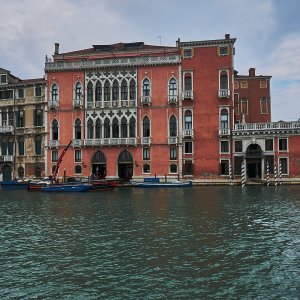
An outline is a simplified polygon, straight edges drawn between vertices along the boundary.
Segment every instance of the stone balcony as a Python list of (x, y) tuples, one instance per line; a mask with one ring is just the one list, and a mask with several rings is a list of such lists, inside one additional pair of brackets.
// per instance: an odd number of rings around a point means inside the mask
[(57, 109), (59, 106), (59, 102), (57, 101), (50, 100), (48, 103), (48, 107), (51, 109)]
[(168, 144), (177, 144), (178, 142), (178, 137), (168, 137)]
[(133, 137), (129, 138), (109, 138), (91, 139), (85, 139), (84, 142), (84, 146), (110, 146), (129, 145), (136, 145), (137, 141), (137, 139)]
[(184, 90), (186, 91), (182, 91), (182, 100), (188, 99), (192, 100), (194, 99), (193, 90)]
[(49, 140), (49, 147), (51, 148), (55, 148), (59, 146), (59, 140)]
[(0, 133), (13, 133), (14, 129), (14, 127), (9, 125), (4, 125), (6, 126), (0, 126)]
[(141, 137), (141, 144), (144, 145), (150, 145), (151, 143), (151, 137)]
[(178, 96), (177, 95), (173, 95), (172, 97), (172, 95), (168, 95), (168, 103), (170, 104), (174, 104), (178, 103)]
[(83, 143), (81, 139), (73, 139), (72, 142), (72, 146), (75, 147), (81, 147)]
[(14, 155), (4, 155), (0, 156), (2, 162), (13, 162), (14, 160)]
[(219, 128), (219, 136), (221, 137), (222, 135), (222, 137), (226, 136), (230, 136), (231, 132), (230, 133), (230, 128)]
[(183, 137), (186, 138), (193, 138), (194, 136), (194, 130), (192, 129), (183, 129)]
[(219, 89), (218, 94), (219, 98), (223, 99), (225, 98), (229, 98), (230, 96), (230, 89)]
[(264, 134), (286, 133), (289, 134), (299, 134), (300, 132), (300, 121), (296, 122), (283, 122), (261, 123), (253, 123), (237, 124), (234, 126), (234, 130), (232, 132), (233, 135), (243, 135)]
[(73, 102), (73, 108), (81, 108), (83, 104), (83, 100), (81, 99), (74, 99)]
[(141, 104), (143, 104), (150, 105), (151, 103), (151, 96), (141, 96)]

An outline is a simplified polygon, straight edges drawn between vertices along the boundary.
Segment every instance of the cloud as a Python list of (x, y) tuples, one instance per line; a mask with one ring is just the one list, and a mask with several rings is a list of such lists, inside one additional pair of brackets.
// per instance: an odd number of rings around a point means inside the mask
[(294, 121), (300, 119), (300, 97), (299, 99), (300, 91), (300, 81), (293, 81), (275, 80), (271, 84), (272, 93), (271, 91), (272, 100), (272, 108), (276, 108), (272, 110), (272, 120), (275, 121), (281, 120), (288, 121)]
[[(43, 72), (44, 58), (46, 54), (51, 55), (54, 50), (54, 42), (60, 42), (62, 51), (70, 51), (90, 47), (92, 44), (104, 42), (114, 42), (116, 36), (120, 35), (120, 28), (129, 27), (126, 20), (119, 15), (117, 11), (114, 10), (112, 5), (108, 6), (106, 1), (89, 1), (49, 0), (27, 0), (23, 1), (15, 0), (11, 0), (0, 4), (1, 11), (10, 12), (1, 15), (1, 23), (0, 27), (2, 43), (0, 43), (0, 65), (14, 72), (16, 76), (24, 77), (41, 76)], [(130, 27), (128, 32), (134, 31)]]
[(300, 33), (293, 33), (286, 36), (280, 41), (277, 42), (277, 47), (271, 52), (266, 61), (265, 67), (269, 69), (272, 74), (276, 79), (285, 80), (300, 80), (300, 76), (299, 72), (300, 68)]

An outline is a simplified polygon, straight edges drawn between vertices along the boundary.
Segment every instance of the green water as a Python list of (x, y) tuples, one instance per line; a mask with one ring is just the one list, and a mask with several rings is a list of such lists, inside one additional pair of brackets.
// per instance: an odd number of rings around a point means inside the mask
[(300, 291), (300, 186), (272, 187), (197, 187), (182, 189), (149, 189), (119, 188), (112, 191), (71, 194), (49, 194), (37, 192), (0, 190), (0, 299), (191, 299), (299, 299)]

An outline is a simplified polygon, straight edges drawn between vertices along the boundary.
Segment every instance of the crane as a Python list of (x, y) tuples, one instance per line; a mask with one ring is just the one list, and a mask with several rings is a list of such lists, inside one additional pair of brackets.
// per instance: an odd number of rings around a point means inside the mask
[(56, 178), (58, 171), (60, 165), (65, 154), (70, 146), (72, 142), (72, 140), (70, 140), (70, 141), (67, 146), (66, 146), (58, 159), (57, 163), (54, 170), (52, 174), (52, 180), (55, 181), (56, 179)]

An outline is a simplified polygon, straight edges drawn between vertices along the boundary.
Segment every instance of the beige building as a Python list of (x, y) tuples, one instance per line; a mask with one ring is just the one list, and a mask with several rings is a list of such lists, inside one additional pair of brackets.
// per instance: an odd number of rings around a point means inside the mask
[(0, 162), (0, 180), (8, 181), (15, 178), (24, 179), (38, 178), (44, 176), (45, 164), (44, 155), (45, 133), (45, 123), (44, 119), (45, 103), (45, 92), (46, 82), (44, 78), (31, 79), (21, 80), (10, 73), (10, 71), (0, 68)]

